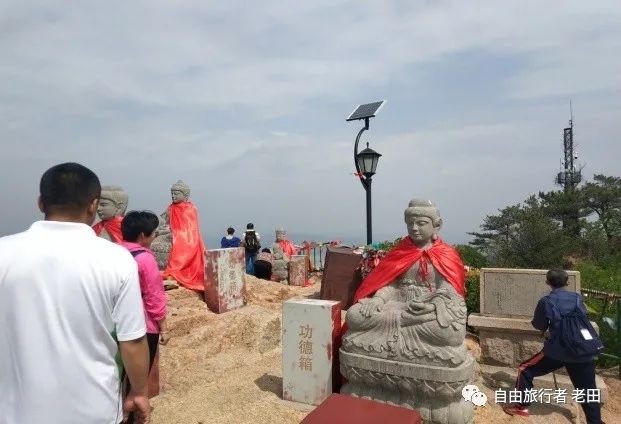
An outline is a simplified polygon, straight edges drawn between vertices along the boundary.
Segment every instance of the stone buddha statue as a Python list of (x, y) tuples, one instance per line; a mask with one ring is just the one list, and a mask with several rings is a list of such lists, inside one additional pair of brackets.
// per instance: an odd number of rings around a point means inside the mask
[(187, 288), (199, 291), (204, 290), (204, 253), (205, 249), (200, 230), (198, 212), (195, 206), (190, 200), (190, 187), (179, 179), (171, 188), (171, 203), (166, 210), (160, 216), (160, 225), (157, 230), (157, 236), (150, 247), (155, 255), (163, 275), (165, 285), (169, 288), (175, 287), (177, 282)]
[(354, 297), (354, 305), (347, 311), (345, 330), (339, 354), (341, 370), (347, 381), (340, 392), (374, 399), (419, 410), (425, 423), (460, 424), (472, 422), (473, 413), (472, 404), (462, 398), (461, 391), (471, 378), (473, 371), (473, 360), (465, 345), (467, 311), (465, 301), (465, 273), (463, 264), (456, 250), (437, 237), (442, 224), (438, 208), (430, 201), (413, 199), (404, 213), (408, 234), (394, 249), (389, 252), (361, 284)]
[(128, 196), (122, 187), (108, 185), (103, 187), (102, 185), (100, 199), (97, 211), (100, 221), (93, 226), (93, 229), (98, 236), (114, 242), (122, 241), (121, 223), (127, 208), (128, 202)]
[(291, 241), (287, 239), (287, 232), (282, 227), (275, 230), (275, 236), (276, 240), (272, 246), (272, 252), (274, 257), (274, 261), (272, 273), (273, 279), (280, 282), (288, 280), (288, 268), (291, 257), (297, 253), (297, 249)]

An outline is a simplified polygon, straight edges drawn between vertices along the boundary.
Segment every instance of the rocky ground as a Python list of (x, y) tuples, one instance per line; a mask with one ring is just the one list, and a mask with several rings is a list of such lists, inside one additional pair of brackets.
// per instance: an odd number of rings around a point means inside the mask
[[(282, 382), (280, 333), (281, 305), (284, 300), (295, 297), (317, 297), (319, 288), (318, 277), (313, 278), (314, 285), (309, 287), (292, 287), (247, 276), (247, 307), (219, 315), (209, 312), (203, 301), (195, 294), (184, 289), (168, 291), (169, 307), (168, 319), (171, 339), (167, 346), (162, 347), (160, 362), (161, 394), (152, 400), (154, 424), (207, 424), (242, 423), (254, 424), (299, 423), (311, 408), (281, 400)], [(549, 405), (535, 405), (531, 410), (533, 423), (559, 423), (584, 422), (582, 415), (576, 417), (571, 408)], [(615, 370), (604, 374), (611, 396), (605, 406), (603, 419), (609, 423), (621, 422), (621, 384)], [(522, 418), (506, 416), (498, 405), (491, 404), (477, 409), (475, 423), (524, 422)], [(480, 378), (474, 383), (493, 400), (494, 391)], [(470, 346), (474, 354), (478, 356), (478, 345), (471, 341)]]

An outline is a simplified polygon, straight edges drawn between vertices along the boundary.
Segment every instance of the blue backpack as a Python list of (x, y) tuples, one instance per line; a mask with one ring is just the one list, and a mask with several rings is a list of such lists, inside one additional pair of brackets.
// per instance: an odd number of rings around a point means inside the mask
[(558, 333), (553, 336), (566, 354), (572, 357), (579, 358), (597, 355), (604, 347), (600, 338), (587, 317), (580, 307), (581, 297), (576, 292), (576, 304), (573, 310), (565, 314), (561, 314), (557, 306), (550, 300), (552, 307), (560, 316), (560, 323), (558, 329)]

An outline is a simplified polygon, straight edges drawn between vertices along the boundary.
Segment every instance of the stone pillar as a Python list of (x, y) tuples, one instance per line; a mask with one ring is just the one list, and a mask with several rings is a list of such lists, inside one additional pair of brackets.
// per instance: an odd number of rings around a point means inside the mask
[(308, 278), (308, 272), (307, 255), (293, 255), (289, 263), (288, 278), (289, 285), (296, 286), (304, 286)]
[(334, 354), (334, 339), (340, 330), (341, 320), (341, 311), (340, 302), (314, 299), (291, 299), (283, 303), (282, 349), (283, 353), (283, 399), (314, 405), (318, 405), (326, 399), (332, 392), (332, 370)]
[(240, 247), (239, 248), (214, 249), (206, 251), (205, 264), (205, 300), (210, 310), (216, 313), (221, 313), (242, 307), (244, 305), (245, 285), (244, 277), (245, 269), (245, 255), (244, 248)]
[(362, 280), (362, 276), (359, 269), (362, 259), (362, 253), (356, 253), (353, 248), (345, 247), (328, 247), (326, 253), (324, 270), (321, 283), (320, 298), (328, 300), (336, 300), (341, 301), (342, 309), (348, 309), (351, 305), (355, 293)]

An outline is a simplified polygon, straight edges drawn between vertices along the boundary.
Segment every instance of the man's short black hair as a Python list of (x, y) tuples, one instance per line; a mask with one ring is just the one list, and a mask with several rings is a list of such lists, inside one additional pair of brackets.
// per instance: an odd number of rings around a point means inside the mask
[(261, 251), (265, 253), (271, 253), (271, 250), (268, 248), (263, 248)]
[(101, 184), (96, 174), (86, 167), (77, 163), (64, 163), (53, 166), (42, 175), (40, 182), (40, 199), (42, 206), (43, 212), (47, 215), (53, 212), (69, 213), (73, 214), (80, 213), (86, 209), (94, 200), (99, 198), (101, 193)]
[(122, 234), (125, 241), (133, 242), (137, 241), (142, 232), (147, 237), (151, 236), (159, 224), (159, 220), (156, 214), (149, 211), (129, 211), (122, 220), (121, 227)]
[(236, 230), (232, 227), (229, 227), (227, 230), (227, 234), (229, 235), (233, 235), (235, 231)]
[(246, 227), (246, 229), (250, 230), (253, 229), (254, 229), (254, 224), (252, 223), (248, 223)]
[(549, 285), (554, 288), (558, 288), (563, 287), (568, 285), (568, 276), (567, 272), (561, 269), (552, 269), (547, 272), (546, 276), (546, 280)]

